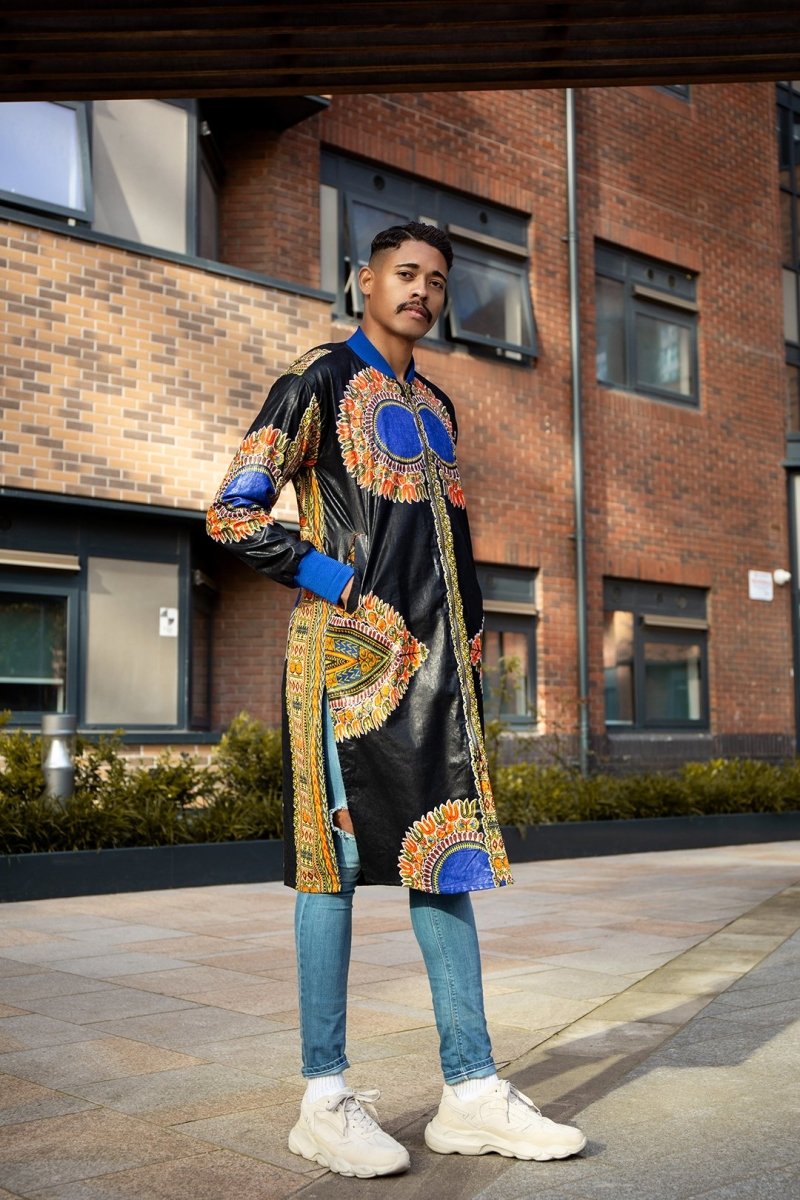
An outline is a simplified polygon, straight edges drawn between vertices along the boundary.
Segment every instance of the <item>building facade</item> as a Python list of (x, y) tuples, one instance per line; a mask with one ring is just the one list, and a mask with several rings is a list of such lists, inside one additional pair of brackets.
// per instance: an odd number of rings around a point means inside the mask
[[(277, 724), (290, 592), (249, 572), (205, 538), (204, 510), (272, 381), (308, 347), (349, 336), (360, 311), (355, 276), (377, 228), (418, 217), (449, 229), (456, 253), (447, 313), (417, 353), (418, 367), (453, 396), (459, 418), (459, 458), (485, 599), (484, 660), (487, 707), (504, 720), (506, 753), (532, 755), (555, 745), (574, 758), (584, 725), (593, 762), (619, 769), (730, 755), (782, 758), (795, 753), (800, 443), (800, 83), (586, 89), (575, 94), (577, 140), (571, 156), (564, 91), (457, 93), (240, 101), (30, 103), (0, 105), (0, 232), (3, 248), (0, 528), (0, 707), (31, 727), (48, 711), (73, 711), (86, 732), (123, 728), (131, 750), (209, 745), (239, 710)], [(576, 171), (577, 224), (569, 224), (570, 163)], [(282, 495), (277, 515), (296, 522), (292, 498)], [(571, 243), (578, 253), (577, 288), (568, 268)], [(570, 346), (577, 330), (580, 373), (574, 373)]]

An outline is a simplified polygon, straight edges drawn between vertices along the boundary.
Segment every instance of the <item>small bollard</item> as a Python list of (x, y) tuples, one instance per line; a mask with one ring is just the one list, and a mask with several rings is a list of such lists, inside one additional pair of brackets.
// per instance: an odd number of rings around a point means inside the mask
[(46, 714), (42, 716), (41, 739), (42, 767), (45, 780), (45, 792), (49, 797), (63, 802), (73, 795), (75, 770), (74, 764), (77, 721), (72, 714)]

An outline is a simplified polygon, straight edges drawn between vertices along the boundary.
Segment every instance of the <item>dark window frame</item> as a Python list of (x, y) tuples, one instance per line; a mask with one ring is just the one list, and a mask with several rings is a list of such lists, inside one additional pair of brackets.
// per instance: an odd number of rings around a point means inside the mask
[[(23, 567), (0, 565), (0, 591), (32, 595), (68, 595), (67, 628), (67, 656), (65, 697), (66, 711), (76, 714), (80, 729), (94, 735), (119, 729), (119, 721), (89, 723), (85, 720), (88, 637), (88, 560), (101, 558), (124, 559), (131, 561), (175, 564), (178, 572), (178, 602), (181, 615), (178, 632), (175, 724), (137, 723), (133, 734), (126, 731), (125, 740), (135, 742), (139, 733), (148, 738), (196, 733), (202, 742), (211, 729), (213, 686), (213, 657), (210, 661), (206, 721), (193, 720), (191, 683), (194, 595), (193, 569), (196, 561), (191, 530), (174, 524), (167, 530), (147, 523), (142, 529), (116, 522), (96, 524), (77, 514), (60, 520), (44, 517), (28, 521), (23, 516), (13, 522), (20, 527), (12, 540), (7, 534), (0, 540), (8, 551), (34, 549), (45, 554), (69, 551), (77, 557), (80, 569), (69, 572), (47, 566)], [(39, 725), (43, 713), (14, 711), (11, 723), (13, 727)], [(213, 605), (213, 586), (208, 601), (201, 598), (200, 603)]]
[(665, 83), (663, 84), (655, 85), (657, 89), (677, 97), (687, 103), (691, 103), (691, 92), (690, 85), (685, 83)]
[(535, 316), (531, 295), (528, 238), (528, 216), (443, 189), (428, 181), (403, 175), (380, 164), (351, 158), (323, 148), (320, 170), (320, 184), (336, 192), (336, 232), (335, 279), (323, 281), (335, 294), (334, 315), (341, 318), (358, 317), (362, 313), (355, 276), (365, 257), (358, 254), (351, 215), (354, 204), (370, 205), (404, 217), (402, 222), (420, 220), (435, 224), (449, 234), (456, 253), (491, 264), (492, 258), (520, 280), (519, 298), (530, 333), (530, 340), (518, 343), (495, 338), (461, 328), (449, 295), (438, 326), (426, 336), (426, 345), (462, 344), (475, 351), (514, 361), (529, 363), (538, 356)]
[[(604, 614), (619, 612), (632, 613), (633, 651), (633, 721), (604, 718), (607, 731), (635, 732), (681, 730), (709, 731), (710, 725), (709, 668), (707, 608), (707, 595), (704, 589), (684, 587), (677, 585), (606, 579), (604, 583)], [(679, 646), (700, 645), (700, 716), (695, 719), (650, 718), (646, 711), (646, 672), (645, 641)]]
[(0, 188), (0, 203), (30, 211), (43, 213), (90, 227), (93, 216), (93, 185), (91, 167), (91, 134), (90, 101), (29, 101), (33, 103), (70, 109), (76, 113), (77, 122), (78, 146), (85, 204), (82, 208), (61, 205), (36, 197)]
[[(199, 255), (200, 241), (201, 180), (204, 172), (213, 190), (216, 209), (217, 223), (215, 238), (217, 253), (219, 246), (218, 200), (224, 169), (221, 156), (208, 123), (201, 116), (198, 100), (142, 97), (181, 108), (187, 112), (187, 151), (185, 167), (185, 198), (186, 244), (184, 250), (176, 251), (136, 241), (130, 238), (98, 231), (98, 238), (113, 244), (131, 245), (156, 254), (176, 254), (195, 260), (206, 261)], [(86, 206), (82, 209), (73, 209), (0, 189), (0, 204), (29, 213), (65, 220), (64, 232), (68, 234), (72, 228), (93, 234), (94, 206), (94, 183), (92, 165), (94, 132), (93, 125), (93, 105), (91, 101), (34, 101), (39, 104), (53, 104), (77, 110), (79, 117), (80, 148)]]
[[(603, 242), (597, 242), (595, 250), (595, 280), (608, 279), (623, 285), (623, 327), (624, 381), (605, 379), (596, 371), (597, 382), (602, 386), (697, 409), (700, 403), (698, 336), (699, 314), (696, 298), (696, 273)], [(640, 315), (687, 329), (690, 335), (689, 363), (692, 381), (692, 392), (685, 394), (639, 381), (639, 353), (635, 322)], [(599, 309), (596, 298), (596, 331), (599, 324)]]
[(538, 573), (533, 569), (511, 567), (503, 565), (477, 564), (477, 571), (484, 602), (483, 640), (487, 631), (521, 633), (525, 636), (527, 645), (526, 714), (490, 713), (487, 690), (483, 693), (487, 719), (498, 719), (511, 731), (531, 731), (538, 723), (537, 705), (538, 673), (537, 649), (538, 611), (535, 600)]

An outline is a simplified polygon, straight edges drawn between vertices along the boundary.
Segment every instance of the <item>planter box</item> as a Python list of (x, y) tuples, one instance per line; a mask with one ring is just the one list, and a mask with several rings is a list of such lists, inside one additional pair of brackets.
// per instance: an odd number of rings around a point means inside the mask
[[(238, 842), (15, 855), (0, 857), (0, 898), (3, 902), (211, 885), (282, 881), (282, 840)], [(514, 827), (503, 828), (511, 863), (519, 862), (695, 848), (800, 839), (800, 811), (794, 812), (579, 822), (532, 826), (523, 835)]]

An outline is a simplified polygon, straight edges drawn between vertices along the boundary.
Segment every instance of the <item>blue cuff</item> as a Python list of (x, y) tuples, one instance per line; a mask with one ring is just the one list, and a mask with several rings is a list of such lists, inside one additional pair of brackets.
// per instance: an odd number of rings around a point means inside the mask
[(329, 557), (312, 548), (301, 558), (294, 581), (298, 586), (310, 591), (334, 604), (339, 604), (343, 592), (348, 582), (355, 574), (353, 567)]

